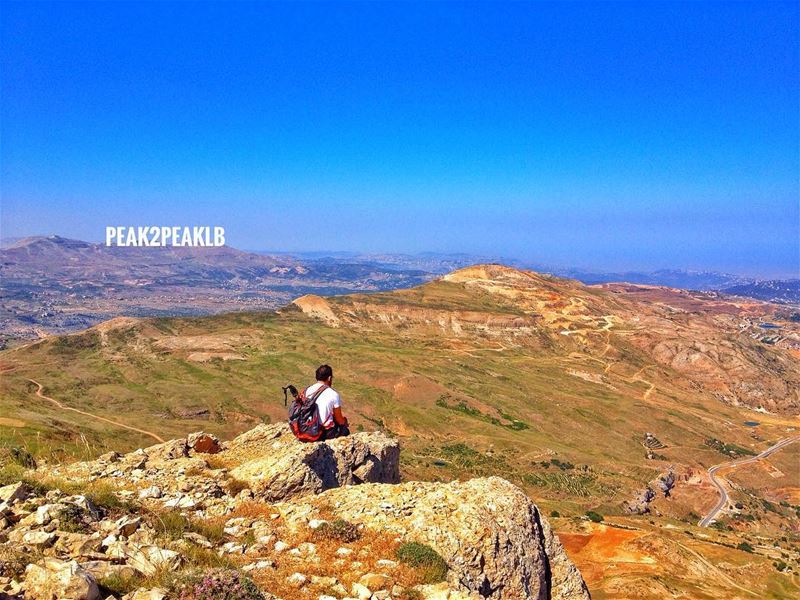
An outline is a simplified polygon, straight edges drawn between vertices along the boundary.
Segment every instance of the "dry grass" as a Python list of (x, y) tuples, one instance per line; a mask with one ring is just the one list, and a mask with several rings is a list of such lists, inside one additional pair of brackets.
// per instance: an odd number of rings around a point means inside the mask
[(251, 501), (243, 501), (237, 505), (231, 513), (226, 518), (240, 517), (258, 519), (269, 520), (273, 514), (279, 513), (272, 505), (261, 502)]

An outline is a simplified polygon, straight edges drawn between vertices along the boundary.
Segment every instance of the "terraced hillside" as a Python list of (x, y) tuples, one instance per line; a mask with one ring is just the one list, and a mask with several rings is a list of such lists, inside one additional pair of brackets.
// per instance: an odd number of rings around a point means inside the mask
[[(799, 334), (785, 307), (647, 286), (611, 285), (591, 287), (572, 281), (491, 265), (459, 270), (439, 280), (403, 291), (331, 297), (304, 296), (276, 313), (241, 313), (198, 318), (113, 320), (78, 334), (50, 339), (0, 354), (3, 375), (0, 428), (5, 445), (23, 445), (40, 455), (67, 453), (78, 455), (149, 445), (148, 433), (167, 439), (202, 428), (227, 438), (261, 420), (278, 421), (285, 416), (281, 384), (306, 384), (319, 362), (335, 366), (335, 384), (356, 429), (383, 429), (403, 441), (403, 475), (417, 479), (446, 480), (464, 476), (499, 474), (522, 486), (541, 506), (571, 517), (590, 511), (642, 526), (657, 516), (656, 527), (690, 528), (717, 503), (718, 493), (705, 471), (712, 465), (759, 452), (795, 431), (800, 403)], [(783, 545), (788, 563), (797, 567), (800, 531), (798, 472), (784, 466), (781, 476), (740, 487), (742, 509), (729, 508), (719, 520), (730, 546), (756, 535)], [(788, 576), (770, 566), (771, 554), (757, 559), (768, 566), (760, 577), (779, 597)], [(613, 590), (618, 574), (602, 571), (593, 582), (596, 590)], [(671, 471), (673, 483), (662, 489)]]

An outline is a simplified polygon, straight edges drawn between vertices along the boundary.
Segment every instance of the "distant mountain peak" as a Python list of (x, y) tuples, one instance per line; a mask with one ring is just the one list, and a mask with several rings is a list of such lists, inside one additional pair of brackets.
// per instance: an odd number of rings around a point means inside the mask
[(67, 248), (85, 248), (93, 245), (88, 242), (67, 238), (56, 235), (48, 236), (33, 236), (22, 238), (6, 248), (9, 249), (28, 248), (32, 246), (50, 246), (54, 245)]
[(494, 281), (505, 280), (521, 280), (535, 278), (540, 278), (543, 276), (535, 271), (525, 270), (494, 263), (487, 264), (478, 264), (458, 269), (444, 276), (442, 280), (453, 282), (462, 282), (478, 280)]

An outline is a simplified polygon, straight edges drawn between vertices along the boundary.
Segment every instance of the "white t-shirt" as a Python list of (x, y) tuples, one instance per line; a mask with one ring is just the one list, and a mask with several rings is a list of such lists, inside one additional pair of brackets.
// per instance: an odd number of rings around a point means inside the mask
[[(334, 426), (333, 409), (342, 407), (339, 394), (333, 389), (328, 387), (317, 397), (316, 402), (319, 411), (320, 421), (326, 429)], [(307, 388), (306, 393), (307, 398), (313, 396), (318, 389), (323, 385), (320, 381)]]

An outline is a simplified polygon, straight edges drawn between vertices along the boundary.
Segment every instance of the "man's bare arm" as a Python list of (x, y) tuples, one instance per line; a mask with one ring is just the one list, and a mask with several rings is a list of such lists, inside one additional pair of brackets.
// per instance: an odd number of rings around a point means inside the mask
[(336, 424), (343, 425), (348, 425), (348, 420), (344, 416), (340, 407), (334, 407), (333, 412), (333, 417)]

